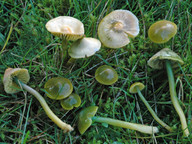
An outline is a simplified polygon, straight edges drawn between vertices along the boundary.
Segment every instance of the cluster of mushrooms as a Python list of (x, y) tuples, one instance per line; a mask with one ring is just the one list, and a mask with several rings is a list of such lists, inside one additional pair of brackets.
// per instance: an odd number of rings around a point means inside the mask
[[(67, 63), (75, 59), (88, 57), (93, 55), (101, 48), (101, 44), (106, 47), (115, 49), (116, 48), (121, 48), (130, 43), (130, 38), (136, 37), (139, 33), (139, 22), (136, 16), (131, 12), (127, 10), (115, 10), (103, 18), (99, 24), (98, 29), (98, 35), (100, 42), (97, 38), (85, 37), (83, 23), (77, 19), (69, 16), (60, 16), (47, 22), (46, 27), (48, 31), (62, 39), (62, 43), (61, 47), (62, 57), (65, 58), (69, 54), (70, 58)], [(42, 96), (35, 90), (27, 85), (30, 77), (27, 69), (17, 68), (8, 68), (5, 72), (3, 80), (5, 91), (10, 94), (25, 90), (35, 96), (40, 103), (49, 118), (59, 127), (65, 132), (69, 132), (73, 130), (72, 125), (67, 124), (57, 117), (51, 110)], [(166, 68), (168, 76), (171, 100), (175, 109), (179, 116), (181, 123), (184, 136), (188, 136), (189, 132), (185, 116), (177, 98), (175, 86), (175, 82), (172, 68), (184, 63), (178, 55), (168, 48), (165, 48), (161, 50), (148, 60), (148, 65), (155, 69), (159, 69)], [(159, 131), (157, 127), (134, 123), (127, 122), (104, 117), (94, 116), (99, 108), (96, 106), (90, 106), (80, 111), (77, 125), (79, 131), (82, 135), (91, 125), (92, 121), (104, 123), (120, 127), (134, 130), (148, 134), (153, 134)], [(81, 97), (73, 92), (73, 87), (71, 81), (62, 77), (55, 77), (50, 79), (45, 83), (44, 88), (46, 95), (50, 98), (56, 100), (60, 100), (61, 105), (64, 109), (69, 110), (73, 109), (73, 107), (78, 107), (81, 103)], [(148, 35), (151, 41), (155, 43), (165, 43), (175, 35), (177, 31), (177, 26), (172, 22), (166, 20), (162, 20), (151, 25), (148, 31)], [(103, 65), (98, 67), (95, 73), (95, 78), (100, 84), (107, 85), (111, 85), (118, 81), (118, 74), (111, 66)], [(144, 97), (141, 92), (145, 87), (142, 83), (136, 82), (131, 85), (129, 92), (132, 93), (137, 93), (155, 120), (170, 132), (174, 132), (172, 128), (160, 119)], [(73, 41), (70, 47), (68, 49), (68, 41)]]

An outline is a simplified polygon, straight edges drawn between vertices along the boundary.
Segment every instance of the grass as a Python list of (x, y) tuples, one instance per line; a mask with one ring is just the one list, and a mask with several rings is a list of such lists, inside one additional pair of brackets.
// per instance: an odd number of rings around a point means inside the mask
[[(59, 0), (29, 1), (17, 0), (13, 1), (9, 0), (2, 0), (0, 3), (0, 45), (1, 49), (0, 64), (0, 76), (3, 77), (4, 72), (7, 67), (18, 67), (28, 69), (31, 77), (29, 85), (41, 93), (57, 116), (71, 125), (76, 129), (73, 132), (65, 134), (55, 125), (49, 120), (36, 99), (30, 94), (21, 92), (16, 94), (5, 94), (1, 80), (0, 85), (0, 142), (5, 143), (82, 143), (98, 144), (101, 143), (120, 144), (125, 143), (129, 144), (142, 143), (192, 143), (191, 135), (187, 138), (182, 137), (181, 125), (178, 117), (170, 101), (169, 91), (166, 70), (161, 71), (153, 70), (147, 65), (147, 60), (158, 51), (163, 48), (167, 47), (172, 49), (181, 56), (185, 64), (174, 70), (177, 87), (176, 87), (179, 99), (187, 119), (190, 132), (192, 127), (192, 115), (191, 111), (192, 101), (192, 51), (191, 47), (192, 43), (191, 31), (192, 13), (192, 2), (189, 0), (184, 1), (176, 0), (169, 1), (155, 0), (144, 1), (142, 0), (132, 1), (124, 0), (120, 2), (116, 0), (98, 0), (94, 1), (88, 0)], [(58, 62), (58, 51), (61, 42), (60, 39), (53, 36), (46, 30), (45, 26), (46, 22), (52, 18), (62, 15), (72, 16), (80, 20), (84, 23), (86, 37), (97, 37), (97, 28), (99, 23), (103, 17), (115, 9), (126, 9), (132, 11), (138, 18), (140, 22), (140, 34), (128, 45), (121, 49), (113, 50), (102, 47), (102, 49), (95, 55), (86, 59), (79, 59), (75, 64), (70, 67), (66, 67)], [(93, 123), (91, 127), (81, 136), (76, 127), (79, 110), (91, 105), (99, 105), (98, 116), (104, 116), (121, 120), (158, 126), (161, 131), (157, 134), (152, 136), (143, 134), (135, 131), (109, 126), (105, 124)], [(58, 102), (50, 99), (43, 92), (44, 85), (47, 80), (56, 76), (61, 76), (71, 80), (74, 87), (74, 92), (78, 93), (82, 98), (82, 102), (81, 106), (70, 111), (63, 110)], [(148, 37), (147, 31), (151, 24), (161, 19), (165, 19), (175, 22), (178, 27), (178, 31), (175, 37), (164, 44), (156, 44), (151, 42)], [(170, 133), (155, 122), (138, 96), (129, 93), (129, 88), (132, 83), (137, 81), (143, 82), (146, 87), (142, 92), (145, 97), (161, 119), (175, 128), (175, 132)], [(104, 86), (95, 81), (94, 74), (97, 67), (104, 64), (109, 65), (116, 69), (119, 76), (118, 82), (111, 86)]]

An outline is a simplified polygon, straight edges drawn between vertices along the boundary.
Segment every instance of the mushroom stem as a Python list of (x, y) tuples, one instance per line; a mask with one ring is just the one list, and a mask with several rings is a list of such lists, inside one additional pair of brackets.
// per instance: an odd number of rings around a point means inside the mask
[(169, 131), (171, 132), (174, 130), (172, 128), (165, 123), (159, 118), (155, 112), (151, 107), (147, 101), (142, 94), (139, 88), (137, 87), (136, 86), (137, 92), (138, 94), (141, 99), (151, 114), (156, 121), (165, 128)]
[(182, 128), (184, 136), (188, 137), (187, 136), (189, 135), (189, 131), (187, 127), (188, 127), (187, 124), (185, 116), (183, 111), (181, 107), (177, 98), (177, 96), (175, 86), (175, 82), (173, 73), (170, 61), (168, 60), (166, 60), (165, 63), (168, 76), (169, 84), (170, 93), (171, 99), (172, 102), (174, 107), (180, 118)]
[(63, 132), (69, 132), (73, 130), (74, 129), (70, 126), (72, 125), (67, 124), (57, 117), (52, 111), (47, 104), (45, 100), (37, 91), (25, 84), (20, 81), (16, 78), (14, 79), (19, 86), (30, 93), (35, 96), (40, 103), (47, 115), (55, 124), (63, 130), (65, 131)]
[(149, 134), (153, 134), (158, 132), (158, 128), (156, 127), (150, 126), (139, 124), (127, 122), (119, 120), (111, 119), (112, 118), (107, 118), (95, 116), (91, 118), (93, 119), (92, 120), (96, 122), (105, 123), (109, 124), (110, 125), (116, 126), (124, 128), (126, 128), (138, 131), (144, 133)]
[(68, 54), (67, 49), (67, 44), (68, 44), (66, 39), (64, 38), (62, 38), (62, 46), (61, 51), (62, 51), (61, 55), (61, 59), (64, 59), (64, 61), (67, 57), (68, 56), (67, 52)]
[(67, 41), (64, 37), (62, 40), (62, 47), (63, 51), (67, 51)]

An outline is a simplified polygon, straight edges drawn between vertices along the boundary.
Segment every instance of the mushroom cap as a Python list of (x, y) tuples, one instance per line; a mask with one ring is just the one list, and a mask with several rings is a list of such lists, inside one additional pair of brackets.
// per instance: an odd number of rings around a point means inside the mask
[(14, 77), (17, 77), (18, 80), (26, 84), (29, 81), (30, 77), (27, 69), (15, 68), (7, 68), (5, 71), (3, 79), (4, 88), (5, 92), (11, 94), (16, 93), (22, 90), (20, 88), (13, 80)]
[(148, 35), (152, 42), (153, 41), (155, 43), (164, 43), (168, 41), (177, 33), (177, 25), (174, 23), (170, 21), (165, 20), (161, 20), (151, 25), (148, 31)]
[(137, 82), (133, 83), (130, 87), (129, 92), (132, 93), (137, 93), (137, 89), (138, 87), (140, 91), (144, 89), (144, 87), (145, 87), (143, 83), (139, 82)]
[(79, 113), (78, 122), (77, 127), (78, 125), (78, 129), (80, 133), (81, 134), (82, 134), (91, 126), (92, 122), (92, 118), (96, 113), (98, 109), (98, 107), (96, 106), (90, 106), (84, 109)]
[(99, 50), (101, 46), (101, 42), (97, 39), (93, 38), (83, 38), (73, 43), (71, 47), (70, 47), (68, 51), (70, 56), (73, 58), (83, 58), (88, 57), (93, 55)]
[(118, 79), (118, 75), (116, 71), (111, 66), (103, 65), (99, 67), (98, 67), (95, 73), (95, 79), (100, 83), (104, 85), (111, 85), (115, 83)]
[(148, 60), (148, 65), (153, 68), (156, 69), (162, 69), (164, 66), (164, 62), (165, 60), (169, 60), (170, 61), (173, 68), (176, 67), (178, 67), (178, 63), (182, 64), (184, 63), (180, 56), (179, 56), (174, 52), (168, 48), (165, 48), (163, 49), (158, 52)]
[(75, 18), (68, 16), (61, 16), (54, 18), (50, 20), (46, 23), (46, 27), (48, 31), (52, 33), (54, 35), (67, 40), (71, 40), (74, 41), (82, 37), (83, 37), (84, 33), (84, 26), (82, 22)]
[(68, 79), (60, 77), (55, 77), (50, 79), (45, 83), (44, 88), (46, 92), (46, 95), (50, 98), (55, 100), (59, 100), (63, 99), (67, 97), (72, 93), (73, 89), (73, 87), (71, 81)]
[(106, 15), (99, 24), (98, 29), (98, 34), (99, 38), (103, 44), (105, 46), (111, 48), (118, 48), (122, 47), (126, 45), (130, 42), (129, 37), (133, 38), (137, 36), (139, 33), (139, 22), (136, 16), (131, 12), (127, 10), (116, 10)]
[(74, 93), (70, 94), (66, 99), (62, 99), (60, 102), (60, 103), (63, 108), (63, 109), (67, 110), (71, 110), (75, 107), (79, 107), (81, 103), (81, 99), (80, 96)]

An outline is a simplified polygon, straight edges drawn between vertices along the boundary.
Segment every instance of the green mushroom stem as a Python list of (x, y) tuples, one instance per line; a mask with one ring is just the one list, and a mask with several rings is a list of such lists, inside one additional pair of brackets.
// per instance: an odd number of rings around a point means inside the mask
[(67, 40), (63, 38), (62, 39), (62, 47), (63, 51), (67, 51)]
[(137, 92), (138, 94), (141, 99), (151, 114), (156, 121), (169, 131), (172, 132), (173, 132), (173, 129), (165, 123), (157, 116), (155, 112), (151, 107), (142, 94), (139, 88), (137, 87), (136, 86)]
[(37, 98), (37, 99), (40, 103), (47, 115), (55, 124), (63, 130), (65, 131), (63, 132), (69, 132), (73, 130), (73, 128), (69, 125), (59, 119), (52, 111), (47, 104), (44, 98), (35, 90), (27, 85), (20, 81), (16, 78), (14, 78), (14, 81), (22, 88), (30, 93)]
[(170, 49), (168, 48), (164, 48), (158, 52), (148, 60), (148, 65), (153, 68), (156, 69), (161, 69), (164, 67), (166, 68), (168, 77), (169, 85), (170, 94), (171, 100), (176, 111), (179, 116), (181, 124), (181, 127), (183, 131), (183, 135), (187, 137), (189, 136), (189, 131), (187, 125), (186, 119), (183, 111), (181, 107), (177, 98), (176, 89), (176, 87), (173, 72), (172, 68), (174, 68), (178, 67), (178, 62), (180, 65), (184, 64), (184, 63), (180, 56), (178, 55)]
[(173, 73), (171, 64), (169, 60), (166, 60), (165, 63), (168, 76), (169, 85), (171, 100), (175, 109), (178, 114), (180, 118), (181, 123), (183, 132), (184, 134), (184, 136), (188, 136), (189, 135), (189, 131), (187, 127), (188, 127), (187, 124), (185, 116), (183, 111), (181, 107), (177, 98), (177, 96), (175, 86), (175, 82)]
[(77, 122), (78, 129), (80, 133), (81, 134), (82, 134), (92, 125), (92, 121), (101, 123), (105, 123), (111, 125), (124, 128), (128, 128), (129, 129), (138, 131), (143, 133), (150, 134), (158, 133), (158, 128), (154, 126), (150, 126), (134, 123), (132, 123), (124, 121), (114, 119), (103, 117), (95, 116), (96, 112), (97, 114), (98, 107), (96, 106), (90, 106), (82, 110), (79, 114), (78, 123)]
[(155, 127), (145, 125), (133, 123), (123, 121), (119, 120), (111, 119), (112, 118), (107, 118), (95, 116), (91, 118), (93, 119), (92, 120), (95, 122), (103, 123), (107, 123), (107, 124), (115, 126), (129, 129), (138, 131), (140, 132), (150, 134), (159, 132), (157, 131), (159, 130)]
[(62, 53), (61, 54), (61, 59), (65, 59), (63, 60), (67, 59), (68, 55), (67, 49), (68, 47), (67, 48), (68, 42), (65, 38), (62, 38), (62, 42), (61, 49)]

